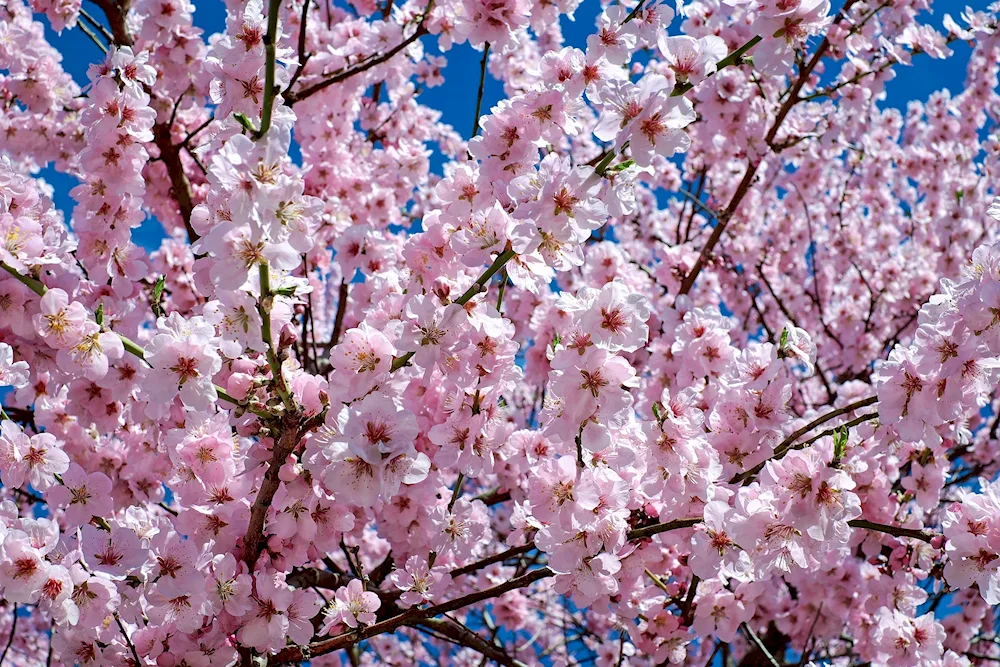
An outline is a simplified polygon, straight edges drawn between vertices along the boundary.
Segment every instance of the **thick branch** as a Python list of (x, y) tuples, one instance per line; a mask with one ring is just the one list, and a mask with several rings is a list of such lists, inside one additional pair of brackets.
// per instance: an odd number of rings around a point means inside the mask
[[(497, 597), (507, 592), (519, 589), (557, 574), (548, 567), (542, 567), (513, 578), (501, 584), (460, 597), (456, 599), (423, 609), (411, 609), (396, 616), (363, 628), (328, 639), (312, 643), (305, 647), (286, 647), (270, 660), (272, 665), (293, 664), (354, 645), (366, 639), (385, 633), (392, 632), (405, 625), (413, 625), (428, 619)], [(629, 531), (628, 540), (638, 540), (666, 531), (690, 527), (702, 521), (701, 517), (677, 520)], [(511, 551), (529, 551), (535, 547), (533, 543), (522, 547), (515, 547)], [(451, 573), (456, 576), (464, 568), (459, 568)]]
[[(191, 225), (191, 214), (193, 210), (193, 200), (191, 187), (180, 157), (180, 151), (184, 144), (174, 145), (171, 139), (173, 121), (172, 117), (167, 123), (156, 123), (153, 128), (154, 140), (167, 171), (171, 184), (171, 192), (178, 205), (180, 212), (190, 243), (194, 243), (199, 237)], [(114, 43), (120, 46), (132, 46), (134, 42), (127, 26), (127, 16), (131, 0), (123, 0), (120, 4), (111, 0), (93, 0), (103, 10), (108, 20)], [(152, 91), (146, 86), (146, 92), (152, 96)]]
[(274, 443), (272, 456), (251, 510), (250, 520), (243, 541), (243, 559), (251, 573), (264, 547), (263, 531), (267, 515), (274, 496), (280, 485), (279, 473), (287, 458), (294, 450), (300, 439), (300, 431), (298, 425), (298, 415), (288, 414), (284, 419), (281, 432)]
[(184, 169), (180, 154), (183, 144), (173, 145), (171, 138), (171, 124), (158, 123), (153, 127), (154, 141), (159, 149), (161, 157), (171, 183), (171, 192), (178, 205), (183, 223), (190, 243), (197, 241), (200, 237), (195, 231), (191, 223), (192, 212), (194, 207), (193, 198), (190, 182)]
[(288, 584), (297, 588), (309, 588), (316, 587), (333, 590), (346, 586), (355, 577), (342, 573), (338, 573), (317, 568), (301, 568), (293, 571), (285, 580)]
[(497, 597), (507, 592), (519, 589), (556, 574), (546, 566), (532, 571), (503, 583), (423, 610), (411, 609), (397, 616), (366, 627), (325, 640), (313, 643), (306, 647), (288, 647), (276, 654), (271, 660), (271, 665), (293, 664), (351, 646), (361, 641), (384, 633), (391, 632), (405, 625), (409, 625), (483, 601)]

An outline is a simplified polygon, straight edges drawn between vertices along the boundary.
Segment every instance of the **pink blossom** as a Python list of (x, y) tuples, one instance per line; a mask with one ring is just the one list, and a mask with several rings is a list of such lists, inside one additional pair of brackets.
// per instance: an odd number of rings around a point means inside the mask
[(411, 606), (440, 599), (451, 583), (451, 577), (447, 573), (445, 569), (440, 567), (430, 568), (425, 560), (420, 555), (414, 555), (406, 560), (405, 568), (394, 570), (389, 579), (402, 593), (400, 599), (403, 604)]
[(4, 421), (0, 427), (0, 472), (4, 483), (13, 487), (19, 487), (27, 483), (36, 489), (44, 491), (56, 483), (56, 476), (66, 472), (70, 466), (70, 459), (59, 446), (56, 437), (47, 433), (40, 433), (29, 437), (14, 422)]
[(34, 317), (34, 325), (36, 330), (49, 344), (58, 349), (65, 349), (77, 344), (84, 335), (84, 325), (88, 318), (84, 306), (76, 301), (70, 302), (69, 297), (66, 292), (60, 289), (53, 289), (47, 291), (40, 301), (40, 313)]
[(262, 652), (276, 650), (284, 645), (289, 628), (289, 620), (287, 612), (294, 599), (294, 592), (274, 573), (259, 572), (254, 577), (256, 594), (253, 600), (256, 609), (251, 611), (250, 620), (239, 629), (239, 638), (241, 642)]
[(81, 527), (81, 549), (88, 564), (94, 571), (103, 572), (117, 578), (123, 577), (143, 564), (146, 558), (146, 552), (141, 548), (138, 536), (130, 529), (113, 523), (110, 531), (99, 529), (89, 524)]
[(108, 517), (114, 508), (114, 500), (110, 494), (112, 487), (110, 479), (101, 472), (88, 473), (76, 463), (70, 463), (68, 470), (63, 474), (61, 483), (49, 488), (46, 495), (51, 505), (64, 508), (67, 521), (72, 524), (85, 525), (89, 523), (92, 517)]
[(381, 602), (378, 596), (373, 592), (365, 590), (360, 579), (352, 579), (348, 585), (337, 589), (334, 600), (325, 612), (328, 618), (334, 618), (352, 628), (356, 628), (360, 625), (369, 625), (375, 622), (375, 612), (381, 607)]

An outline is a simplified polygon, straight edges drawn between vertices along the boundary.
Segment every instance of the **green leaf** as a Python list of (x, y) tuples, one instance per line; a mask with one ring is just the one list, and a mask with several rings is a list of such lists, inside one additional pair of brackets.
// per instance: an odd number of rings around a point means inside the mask
[(662, 407), (658, 401), (657, 401), (652, 404), (652, 411), (656, 420), (659, 422), (663, 422), (663, 416)]
[(104, 307), (102, 302), (95, 312), (95, 317), (96, 321), (99, 326), (103, 327), (104, 321)]
[(612, 172), (619, 172), (624, 170), (634, 165), (636, 161), (629, 159), (622, 162), (607, 169), (607, 171)]
[(296, 290), (296, 286), (287, 286), (272, 291), (273, 294), (283, 296), (289, 297), (294, 296)]
[(842, 426), (834, 432), (834, 460), (835, 464), (839, 464), (845, 453), (848, 441), (849, 430), (846, 426)]
[(237, 113), (233, 115), (246, 132), (255, 133), (256, 129), (250, 120), (245, 114), (241, 113)]
[(781, 334), (779, 344), (779, 349), (783, 350), (786, 346), (788, 341), (789, 336), (789, 332), (787, 328), (784, 328)]
[(157, 317), (163, 316), (164, 312), (162, 306), (162, 299), (165, 283), (165, 275), (161, 275), (157, 280), (154, 286), (152, 294), (151, 307), (154, 314)]

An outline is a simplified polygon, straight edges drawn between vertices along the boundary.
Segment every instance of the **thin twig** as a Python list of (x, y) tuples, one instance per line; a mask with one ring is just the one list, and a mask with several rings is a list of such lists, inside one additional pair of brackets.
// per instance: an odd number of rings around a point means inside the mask
[(884, 533), (896, 537), (906, 537), (920, 540), (929, 543), (939, 534), (928, 531), (883, 524), (863, 519), (855, 519), (847, 522), (850, 527), (863, 529), (871, 531)]
[(129, 649), (135, 662), (136, 667), (140, 667), (142, 664), (135, 646), (128, 634), (119, 614), (117, 610), (113, 612), (114, 618)]
[(775, 658), (766, 647), (758, 636), (748, 624), (744, 622), (741, 626), (756, 646), (770, 662), (773, 667), (781, 667)]
[[(839, 416), (876, 403), (878, 398), (873, 396), (854, 402), (821, 415), (792, 433), (776, 446), (772, 457), (768, 460), (781, 458), (791, 447), (794, 442), (813, 429)], [(730, 480), (730, 484), (739, 484), (754, 476), (762, 470), (768, 461), (764, 461), (753, 468), (737, 475)]]
[(84, 23), (78, 22), (77, 26), (102, 52), (106, 54), (108, 50), (107, 46), (106, 46), (100, 42), (94, 32), (87, 27)]
[(8, 641), (0, 657), (0, 667), (2, 667), (4, 661), (12, 645), (16, 633), (18, 622), (17, 608), (17, 603), (14, 602), (12, 612), (12, 625)]
[(398, 45), (382, 55), (375, 56), (356, 66), (342, 71), (320, 82), (299, 91), (289, 91), (284, 97), (284, 103), (290, 106), (319, 92), (330, 86), (343, 81), (385, 62), (427, 33), (424, 23), (434, 5), (434, 0), (431, 0), (421, 17), (414, 33)]
[(486, 42), (484, 47), (482, 60), (481, 61), (479, 87), (475, 107), (473, 130), (470, 138), (474, 138), (478, 135), (480, 127), (480, 117), (482, 101), (483, 101), (486, 75), (489, 54), (490, 52), (490, 43)]

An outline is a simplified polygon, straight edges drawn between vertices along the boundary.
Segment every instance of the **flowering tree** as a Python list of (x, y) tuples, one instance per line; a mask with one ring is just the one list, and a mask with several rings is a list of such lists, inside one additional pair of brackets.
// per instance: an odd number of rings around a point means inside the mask
[[(694, 0), (678, 8), (653, 0), (578, 8), (600, 14), (585, 50), (564, 46), (559, 19), (577, 12), (579, 0), (269, 0), (229, 1), (226, 33), (205, 38), (186, 0), (8, 0), (0, 10), (0, 382), (5, 389), (0, 437), (0, 666), (7, 665), (529, 665), (968, 665), (1000, 662), (1000, 438), (1000, 203), (989, 208), (1000, 165), (997, 13), (968, 10), (935, 29), (919, 0)], [(421, 102), (421, 92), (442, 82), (447, 49), (466, 41), (483, 53), (473, 132), (464, 137)], [(955, 40), (973, 47), (964, 90), (911, 103), (905, 115), (879, 106), (896, 68), (950, 55)], [(89, 83), (81, 90), (65, 72), (34, 11), (56, 28), (85, 30), (95, 44)], [(49, 166), (77, 178), (71, 221), (54, 208), (39, 169)], [(153, 215), (169, 233), (155, 253), (136, 246), (131, 231)], [(502, 79), (507, 99), (479, 115), (488, 75)]]

